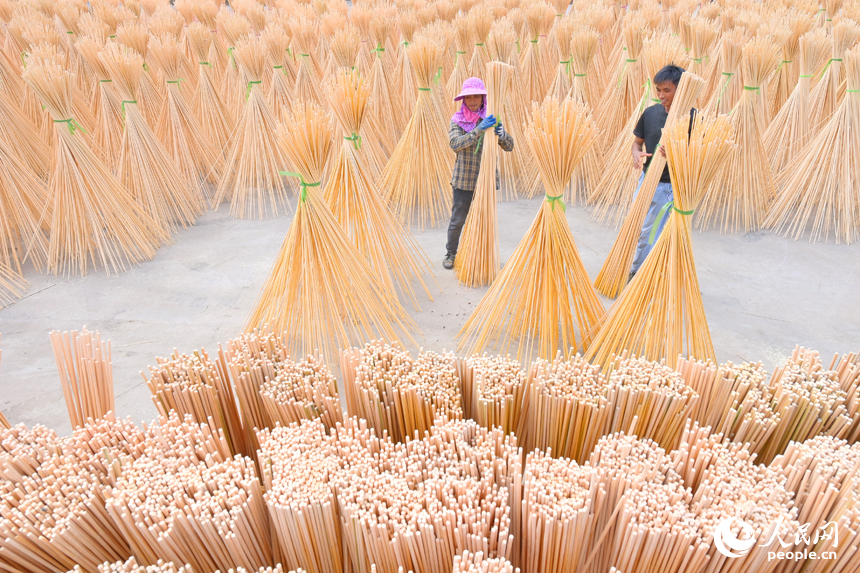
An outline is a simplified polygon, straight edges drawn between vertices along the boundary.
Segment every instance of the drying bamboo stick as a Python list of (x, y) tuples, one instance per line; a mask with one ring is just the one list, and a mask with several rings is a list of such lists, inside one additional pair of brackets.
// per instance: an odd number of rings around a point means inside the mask
[(84, 327), (79, 336), (77, 331), (67, 332), (51, 331), (50, 337), (72, 427), (82, 426), (90, 417), (96, 419), (104, 416), (115, 408), (110, 341), (101, 342), (100, 332), (90, 332)]
[(574, 170), (594, 141), (596, 127), (583, 104), (577, 104), (568, 98), (562, 102), (549, 98), (540, 106), (534, 104), (531, 124), (527, 131), (527, 139), (538, 162), (546, 196), (531, 227), (497, 278), (458, 334), (460, 348), (468, 346), (471, 353), (481, 352), (491, 340), (505, 351), (514, 339), (518, 339), (517, 358), (530, 358), (535, 354), (550, 360), (557, 352), (589, 345), (589, 333), (603, 314), (603, 307), (585, 271), (565, 216), (563, 192)]
[(210, 49), (215, 46), (215, 37), (209, 29), (198, 21), (189, 25), (185, 35), (198, 66), (197, 77), (197, 89), (192, 99), (192, 109), (198, 120), (205, 136), (218, 151), (220, 156), (224, 154), (231, 134), (235, 125), (234, 115), (227, 107), (215, 86), (219, 83), (215, 69), (218, 62), (208, 62)]
[[(478, 144), (482, 148), (479, 172), (470, 209), (464, 225), (461, 243), (455, 261), (455, 270), (459, 283), (471, 287), (484, 286), (492, 283), (499, 273), (498, 234), (496, 215), (498, 168), (500, 151), (498, 136), (486, 130)], [(506, 101), (511, 69), (509, 65), (499, 62), (489, 62), (483, 65), (485, 72), (485, 81), (488, 93), (486, 106), (488, 115), (501, 117), (504, 103)]]

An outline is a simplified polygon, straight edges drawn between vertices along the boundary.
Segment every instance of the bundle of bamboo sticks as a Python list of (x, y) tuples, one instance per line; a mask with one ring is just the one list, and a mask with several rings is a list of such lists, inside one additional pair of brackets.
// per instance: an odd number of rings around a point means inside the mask
[(429, 430), (437, 416), (442, 415), (455, 419), (463, 418), (463, 410), (459, 378), (453, 354), (440, 354), (422, 350), (415, 360), (398, 346), (386, 344), (379, 340), (368, 343), (362, 348), (350, 348), (340, 352), (348, 415), (365, 419), (380, 438), (386, 434), (398, 443), (421, 436)]
[(71, 424), (73, 428), (81, 426), (89, 419), (99, 419), (115, 409), (110, 340), (102, 343), (100, 333), (88, 331), (85, 325), (80, 334), (76, 331), (68, 332), (51, 331), (50, 337)]
[(508, 560), (501, 558), (487, 559), (481, 551), (473, 554), (468, 551), (464, 551), (462, 555), (455, 556), (454, 560), (452, 573), (519, 573), (519, 568), (515, 568)]
[(527, 233), (497, 278), (458, 334), (460, 348), (469, 346), (471, 352), (479, 352), (494, 338), (496, 346), (507, 349), (515, 338), (519, 338), (517, 358), (530, 357), (535, 353), (549, 360), (560, 351), (587, 346), (590, 342), (590, 332), (603, 314), (603, 307), (587, 275), (565, 216), (564, 191), (577, 165), (595, 140), (596, 128), (585, 106), (567, 98), (563, 102), (548, 97), (540, 106), (534, 103), (531, 123), (527, 130), (527, 139), (538, 162), (546, 198)]
[(519, 362), (513, 360), (509, 357), (483, 355), (461, 360), (459, 373), (464, 414), (466, 418), (474, 419), (480, 425), (487, 428), (499, 427), (507, 434), (516, 432), (520, 435), (518, 430), (523, 409), (523, 399), (527, 386), (527, 376)]
[(42, 463), (54, 456), (59, 456), (62, 452), (62, 446), (56, 433), (42, 425), (37, 425), (28, 429), (23, 423), (4, 429), (0, 429), (0, 477), (9, 482), (19, 482), (25, 476), (34, 474)]

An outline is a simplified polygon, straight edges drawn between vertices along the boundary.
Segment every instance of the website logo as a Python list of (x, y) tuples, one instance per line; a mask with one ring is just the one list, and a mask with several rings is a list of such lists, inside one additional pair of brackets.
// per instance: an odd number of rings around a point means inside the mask
[[(734, 517), (730, 517), (721, 521), (714, 530), (714, 543), (717, 550), (723, 555), (730, 558), (736, 558), (745, 556), (749, 552), (756, 542), (754, 531), (751, 525)], [(740, 521), (740, 537), (736, 536), (732, 530), (732, 524), (736, 521)]]

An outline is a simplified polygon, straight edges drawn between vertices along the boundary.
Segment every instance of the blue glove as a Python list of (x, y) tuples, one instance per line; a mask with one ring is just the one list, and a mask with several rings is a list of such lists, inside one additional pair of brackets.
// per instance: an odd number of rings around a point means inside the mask
[(495, 135), (500, 137), (504, 135), (505, 131), (503, 125), (501, 121), (498, 121), (494, 127), (494, 131)]
[(496, 122), (495, 118), (491, 115), (482, 120), (475, 128), (480, 131), (484, 131), (494, 126)]

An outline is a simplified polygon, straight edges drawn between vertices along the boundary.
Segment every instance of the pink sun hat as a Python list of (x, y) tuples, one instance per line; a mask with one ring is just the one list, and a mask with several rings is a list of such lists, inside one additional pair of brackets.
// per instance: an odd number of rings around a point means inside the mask
[(484, 82), (480, 79), (476, 77), (471, 77), (464, 81), (461, 93), (454, 98), (454, 102), (460, 100), (469, 95), (488, 95)]

